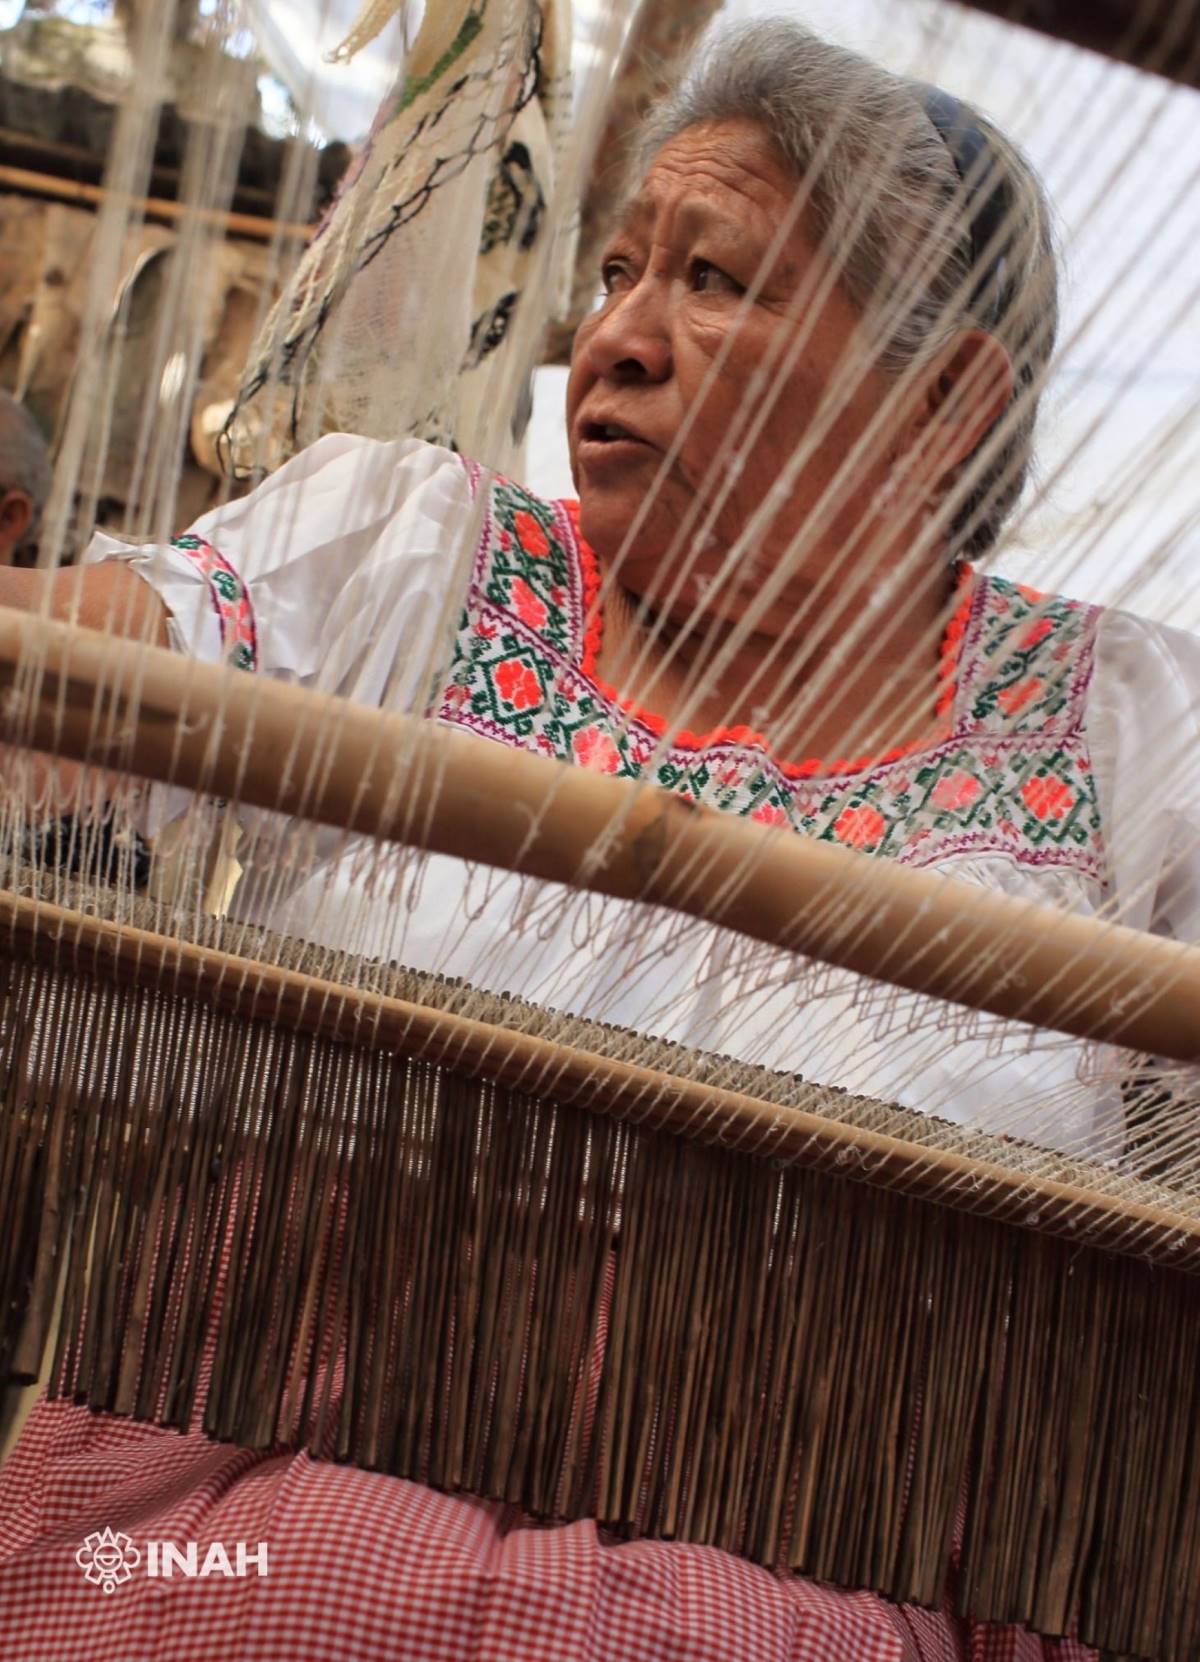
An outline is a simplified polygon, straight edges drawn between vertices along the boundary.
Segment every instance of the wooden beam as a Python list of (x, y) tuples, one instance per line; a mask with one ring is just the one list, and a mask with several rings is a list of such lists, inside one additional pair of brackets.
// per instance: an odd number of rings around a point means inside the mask
[[(147, 218), (174, 223), (193, 217), (233, 235), (266, 241), (278, 235), (291, 242), (306, 242), (311, 232), (311, 226), (300, 222), (286, 222), (242, 213), (194, 207), (184, 203), (155, 198), (138, 198), (131, 204)], [(104, 187), (9, 166), (0, 166), (0, 190), (46, 197), (92, 208), (98, 207), (109, 193)]]
[[(0, 164), (29, 169), (45, 175), (97, 185), (102, 183), (107, 151), (44, 138), (32, 133), (0, 126)], [(260, 213), (270, 219), (277, 191), (244, 184), (239, 180), (234, 187), (233, 204), (237, 211)], [(180, 185), (180, 168), (152, 161), (148, 190), (155, 199), (178, 200)]]
[(1193, 87), (1200, 88), (1200, 7), (1195, 0), (957, 0), (961, 4), (979, 10)]
[(177, 653), (0, 607), (0, 741), (257, 807), (611, 896), (668, 908), (808, 957), (970, 1008), (1188, 1063), (1200, 1063), (1200, 948), (788, 832), (773, 831), (649, 785), (546, 759), (419, 718), (383, 712), (272, 679), (180, 657)]

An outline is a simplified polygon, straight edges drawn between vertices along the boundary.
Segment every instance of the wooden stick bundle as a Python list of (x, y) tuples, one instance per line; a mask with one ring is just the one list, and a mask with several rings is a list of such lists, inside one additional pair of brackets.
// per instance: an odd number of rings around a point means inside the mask
[(1200, 1533), (1163, 1526), (1191, 1515), (1200, 1469), (1192, 1403), (1200, 1350), (1198, 1277), (866, 1183), (564, 1106), (551, 1095), (464, 1076), (452, 1055), (435, 1065), (235, 1013), (162, 983), (122, 983), (95, 964), (46, 965), (0, 933), (0, 1180), (18, 1202), (0, 1217), (0, 1375), (39, 1363), (57, 1285), (63, 1292), (52, 1388), (102, 1410), (205, 1431), (244, 1447), (292, 1446), (557, 1518), (591, 1517), (620, 1532), (707, 1542), (764, 1563), (907, 1600), (941, 1602), (956, 1519), (965, 1516), (961, 1609), (1063, 1633), (1079, 1613), (1081, 1636), (1116, 1653), (1191, 1658), (1200, 1639), (1200, 1613), (1172, 1590), (1199, 1584)]

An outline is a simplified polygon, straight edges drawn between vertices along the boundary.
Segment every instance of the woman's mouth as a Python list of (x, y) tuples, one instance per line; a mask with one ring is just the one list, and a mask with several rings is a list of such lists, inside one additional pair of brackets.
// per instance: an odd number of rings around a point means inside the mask
[(653, 447), (635, 431), (617, 421), (589, 421), (581, 424), (578, 454), (581, 462), (592, 468), (626, 464), (631, 461), (641, 459), (653, 451)]

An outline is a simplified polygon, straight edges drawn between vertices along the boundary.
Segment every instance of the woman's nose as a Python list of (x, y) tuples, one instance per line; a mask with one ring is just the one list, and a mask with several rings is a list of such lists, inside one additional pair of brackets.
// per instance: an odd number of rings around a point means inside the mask
[(611, 300), (592, 328), (587, 344), (594, 371), (603, 378), (624, 383), (641, 381), (656, 382), (668, 378), (672, 369), (672, 356), (665, 295), (659, 292), (664, 285), (652, 277), (644, 276), (635, 286)]

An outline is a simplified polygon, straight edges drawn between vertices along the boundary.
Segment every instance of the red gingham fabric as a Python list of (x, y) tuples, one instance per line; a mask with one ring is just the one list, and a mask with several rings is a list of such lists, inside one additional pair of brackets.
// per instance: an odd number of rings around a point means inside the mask
[[(1083, 1662), (1095, 1654), (1078, 1645), (1044, 1643), (1016, 1629), (969, 1628), (947, 1616), (773, 1575), (714, 1549), (648, 1542), (606, 1544), (591, 1523), (531, 1528), (508, 1509), (300, 1455), (251, 1453), (176, 1432), (96, 1414), (67, 1401), (40, 1401), (0, 1479), (0, 1655), (8, 1662), (473, 1662), (1017, 1662)], [(147, 1539), (199, 1543), (201, 1561), (211, 1541), (268, 1545), (267, 1576), (151, 1579), (145, 1572)], [(87, 1580), (74, 1556), (87, 1534), (105, 1526), (128, 1533), (143, 1556), (129, 1580), (108, 1594)]]

